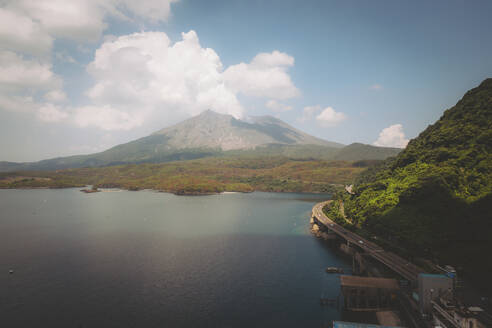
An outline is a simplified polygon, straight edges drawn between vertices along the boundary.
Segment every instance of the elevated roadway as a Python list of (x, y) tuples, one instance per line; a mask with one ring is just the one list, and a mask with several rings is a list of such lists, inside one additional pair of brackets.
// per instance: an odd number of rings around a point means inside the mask
[(315, 205), (312, 210), (312, 216), (316, 221), (324, 226), (328, 229), (347, 241), (351, 246), (356, 246), (367, 254), (404, 278), (409, 281), (415, 286), (417, 285), (418, 274), (424, 272), (424, 271), (412, 263), (391, 252), (386, 251), (374, 243), (365, 239), (354, 233), (340, 226), (326, 216), (322, 210), (324, 206), (329, 204), (332, 201), (325, 201)]

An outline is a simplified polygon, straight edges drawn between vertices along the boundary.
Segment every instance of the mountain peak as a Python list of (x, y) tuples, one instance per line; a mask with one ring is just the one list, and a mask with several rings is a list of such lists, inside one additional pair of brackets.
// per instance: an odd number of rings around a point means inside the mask
[(208, 109), (195, 116), (196, 117), (233, 117), (233, 116), (229, 114), (225, 114), (219, 113), (211, 109)]
[(245, 149), (253, 149), (259, 146), (263, 146), (271, 144), (282, 144), (293, 145), (308, 144), (340, 147), (341, 145), (333, 143), (314, 137), (296, 129), (284, 122), (271, 116), (264, 116), (252, 117), (247, 120), (240, 120), (236, 119), (231, 115), (218, 113), (209, 109), (197, 115), (173, 126), (161, 130), (154, 133), (154, 135), (162, 135), (167, 137), (167, 147), (176, 149), (197, 148), (211, 148), (224, 150)]

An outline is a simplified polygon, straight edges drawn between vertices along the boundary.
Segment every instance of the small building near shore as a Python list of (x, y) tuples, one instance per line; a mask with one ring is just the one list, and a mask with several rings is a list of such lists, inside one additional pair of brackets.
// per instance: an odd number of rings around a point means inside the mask
[(418, 277), (418, 295), (420, 311), (429, 315), (432, 310), (432, 306), (431, 302), (436, 300), (441, 299), (449, 301), (453, 299), (453, 279), (443, 274), (433, 274), (421, 273)]

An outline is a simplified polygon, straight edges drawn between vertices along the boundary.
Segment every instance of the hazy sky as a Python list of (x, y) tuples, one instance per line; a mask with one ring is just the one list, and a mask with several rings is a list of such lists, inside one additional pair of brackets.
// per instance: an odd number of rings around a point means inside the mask
[(140, 137), (194, 115), (208, 108), (239, 117), (254, 115), (273, 115), (315, 136), (347, 144), (357, 142), (387, 146), (401, 146), (440, 117), (444, 110), (454, 105), (466, 91), (492, 75), (492, 0), (405, 1), (393, 0), (328, 1), (182, 0), (0, 0), (0, 160), (27, 161), (67, 155), (95, 152)]

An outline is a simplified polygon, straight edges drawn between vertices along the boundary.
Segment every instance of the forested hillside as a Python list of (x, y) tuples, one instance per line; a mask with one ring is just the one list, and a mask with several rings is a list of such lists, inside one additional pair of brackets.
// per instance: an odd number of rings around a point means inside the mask
[(465, 272), (475, 275), (490, 272), (492, 262), (483, 258), (484, 252), (492, 250), (492, 79), (486, 79), (478, 87), (471, 90), (453, 107), (445, 111), (441, 118), (409, 143), (406, 149), (397, 156), (369, 169), (359, 176), (354, 187), (355, 195), (337, 195), (344, 199), (345, 211), (353, 226), (359, 228), (368, 233), (377, 235), (380, 241), (398, 248), (409, 256), (425, 256), (462, 267)]

